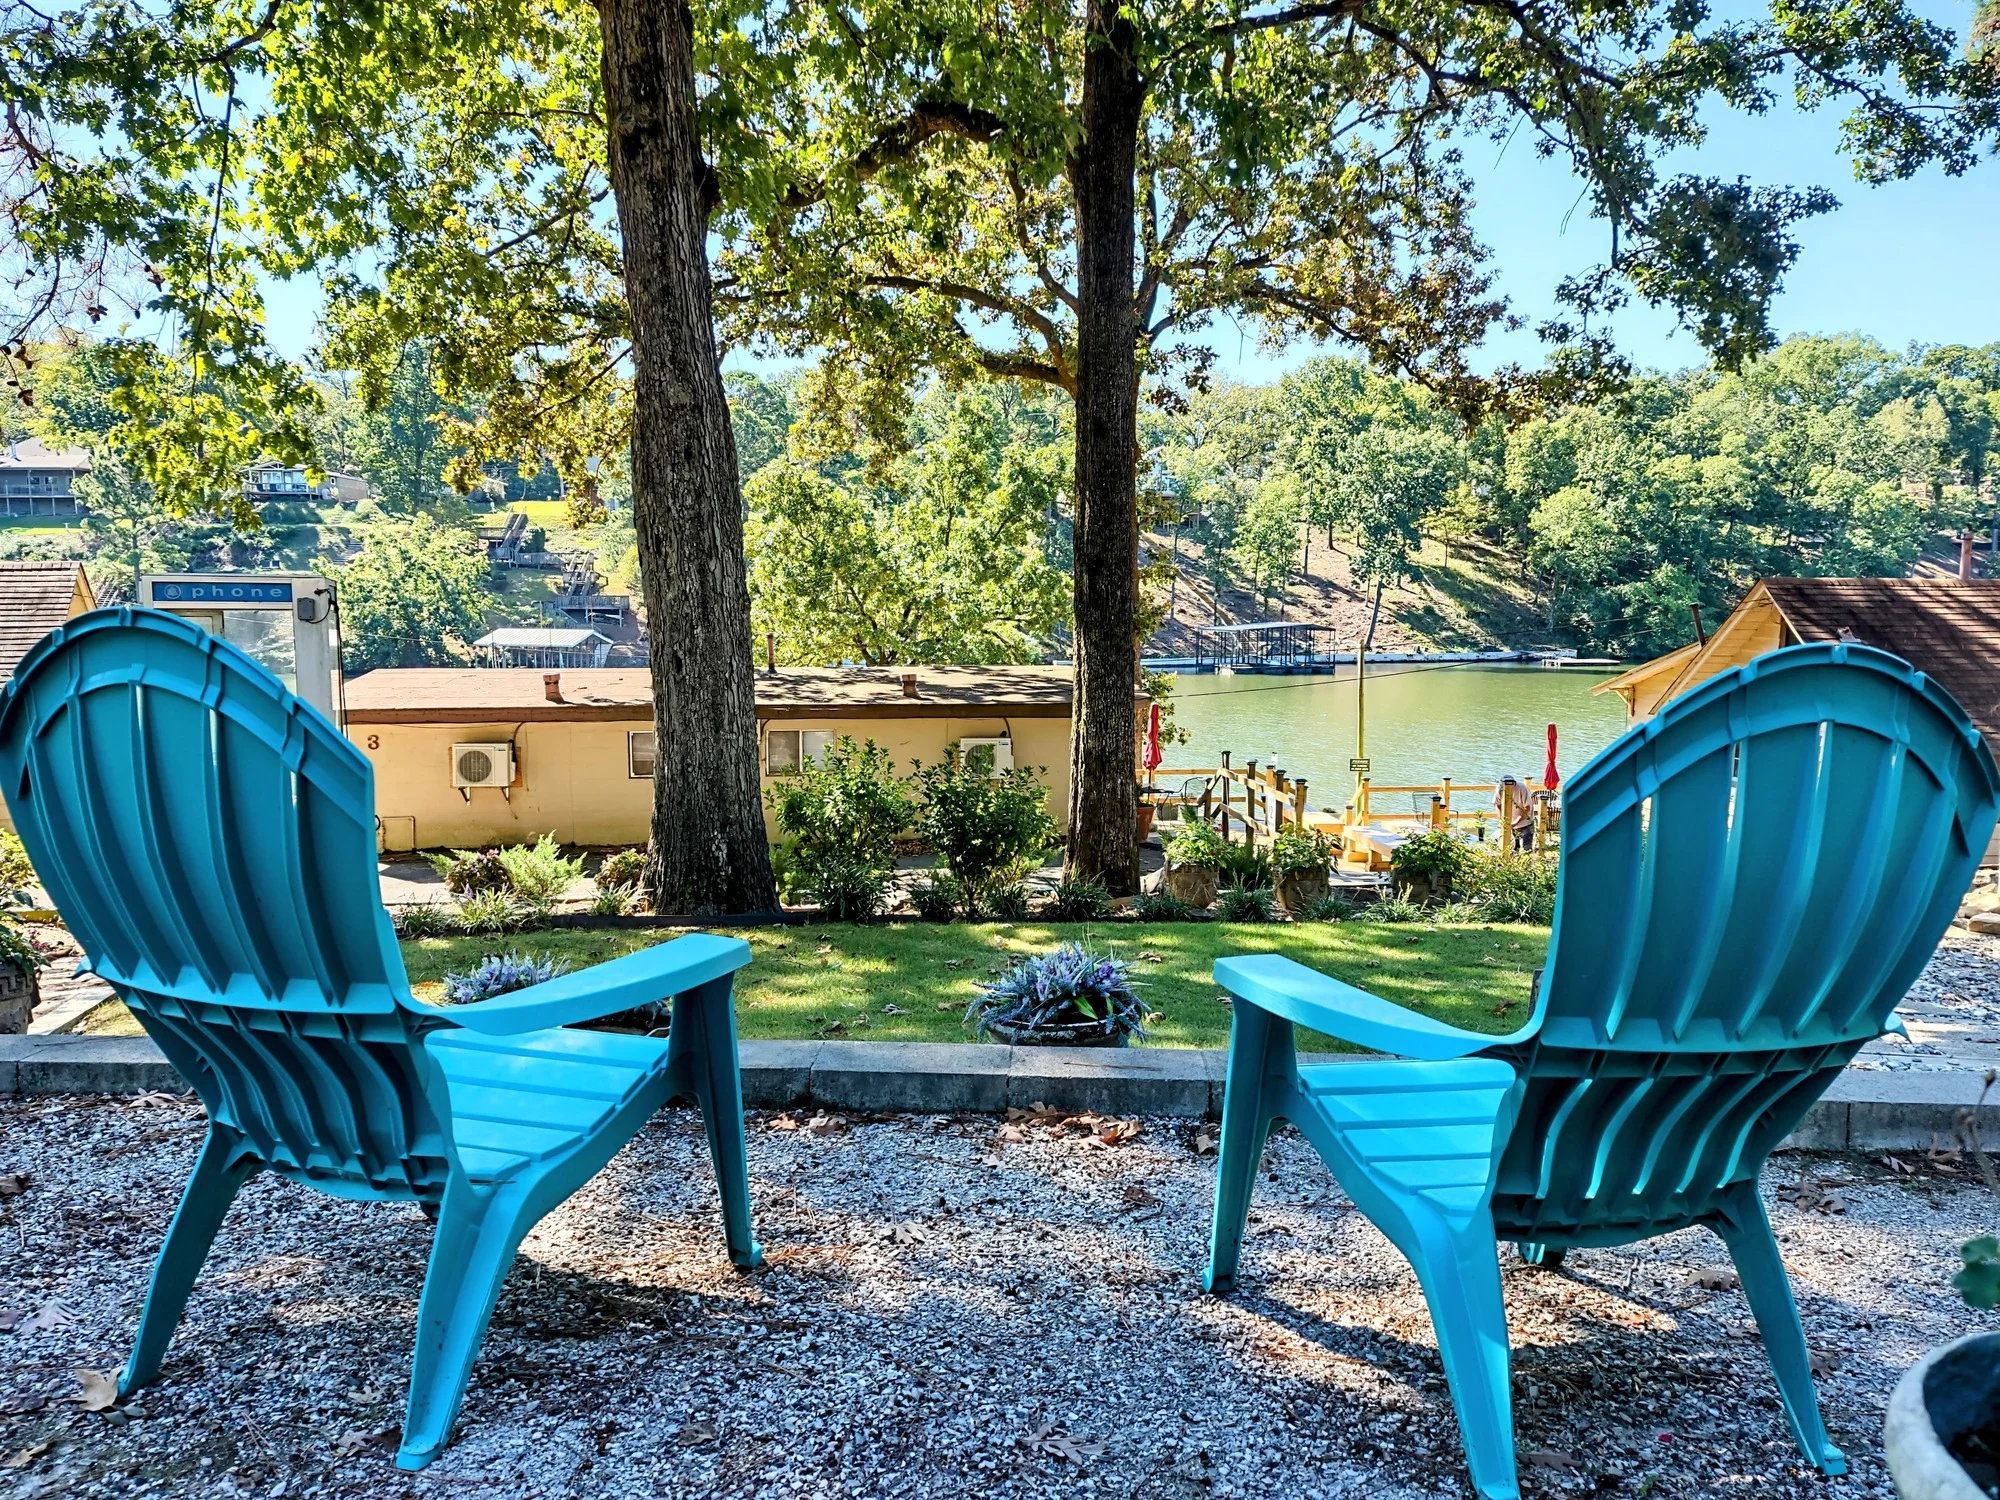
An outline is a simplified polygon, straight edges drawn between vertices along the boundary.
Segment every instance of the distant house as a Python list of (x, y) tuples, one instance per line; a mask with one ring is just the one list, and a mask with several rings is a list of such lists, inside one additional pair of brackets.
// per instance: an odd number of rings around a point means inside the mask
[(1597, 692), (1615, 692), (1625, 701), (1630, 722), (1648, 719), (1663, 703), (1723, 671), (1786, 645), (1848, 639), (1903, 657), (1952, 695), (2000, 756), (2000, 579), (1770, 578), (1756, 583), (1730, 615), (1701, 642), (1680, 648), (1598, 686)]
[(371, 496), (371, 486), (364, 478), (330, 471), (317, 484), (310, 482), (304, 467), (270, 464), (254, 465), (244, 476), (243, 493), (252, 503), (310, 501), (355, 505)]
[[(578, 844), (637, 844), (646, 840), (652, 811), (655, 740), (650, 674), (643, 670), (424, 669), (377, 669), (346, 684), (346, 729), (374, 765), (378, 819), (385, 848), (466, 847), (531, 839), (543, 831)], [(904, 771), (913, 758), (935, 763), (955, 743), (995, 765), (1045, 769), (1050, 811), (1060, 820), (1067, 812), (1072, 673), (1068, 667), (1016, 666), (852, 669), (782, 668), (755, 674), (761, 781), (766, 788), (784, 781), (841, 735), (878, 742)]]
[(580, 628), (503, 628), (494, 630), (473, 643), (478, 652), (481, 667), (596, 668), (604, 666), (613, 643), (597, 631)]
[(28, 438), (0, 449), (0, 500), (8, 516), (48, 515), (55, 516), (75, 516), (85, 512), (74, 492), (74, 481), (91, 470), (91, 458), (84, 449), (51, 449), (38, 438)]
[[(0, 685), (11, 679), (21, 659), (43, 637), (69, 619), (97, 606), (83, 565), (72, 561), (0, 561)], [(13, 828), (4, 803), (0, 803), (0, 827)]]

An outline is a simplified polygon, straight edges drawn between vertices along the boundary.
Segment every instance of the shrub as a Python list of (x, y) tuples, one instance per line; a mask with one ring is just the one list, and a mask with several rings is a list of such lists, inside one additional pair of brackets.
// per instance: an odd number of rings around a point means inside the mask
[(507, 846), (498, 851), (498, 859), (506, 871), (509, 887), (514, 894), (531, 903), (549, 903), (561, 897), (582, 875), (584, 861), (581, 857), (565, 858), (551, 834), (543, 834), (535, 844)]
[(636, 887), (642, 883), (645, 875), (646, 851), (639, 848), (627, 848), (612, 853), (602, 860), (597, 871), (596, 880), (600, 886), (609, 885)]
[(1167, 842), (1164, 853), (1169, 864), (1179, 867), (1221, 869), (1230, 847), (1213, 825), (1199, 818), (1184, 822)]
[(27, 932), (13, 921), (0, 921), (0, 967), (5, 967), (24, 977), (33, 976), (45, 958)]
[(1283, 827), (1274, 838), (1270, 859), (1270, 867), (1275, 877), (1280, 878), (1304, 871), (1324, 871), (1331, 863), (1334, 852), (1334, 842), (1327, 834), (1294, 823)]
[(1306, 906), (1302, 914), (1303, 920), (1319, 922), (1334, 922), (1352, 919), (1356, 914), (1356, 907), (1349, 901), (1339, 896), (1329, 895), (1317, 899)]
[(893, 839), (910, 821), (910, 800), (907, 785), (895, 775), (891, 756), (871, 740), (861, 745), (842, 735), (817, 758), (766, 792), (781, 832), (793, 841), (799, 865), (808, 872), (819, 862), (840, 859), (863, 862), (878, 870), (893, 867)]
[(1247, 889), (1264, 889), (1272, 884), (1272, 862), (1269, 853), (1246, 844), (1225, 846), (1225, 854), (1220, 866), (1220, 883), (1224, 888)]
[(636, 886), (625, 884), (600, 884), (589, 908), (591, 914), (599, 916), (623, 916), (632, 912), (638, 902), (638, 892)]
[(998, 1027), (1051, 1034), (1050, 1040), (1091, 1032), (1107, 1036), (1143, 1036), (1144, 1007), (1134, 991), (1127, 965), (1119, 959), (1093, 954), (1079, 944), (1066, 942), (1053, 952), (1026, 959), (994, 983), (979, 986), (981, 993), (966, 1012), (966, 1021), (977, 1020), (982, 1038)]
[(926, 922), (949, 923), (957, 913), (965, 898), (962, 887), (947, 875), (933, 878), (914, 888), (910, 898), (912, 906), (918, 916)]
[(511, 952), (487, 957), (473, 970), (466, 973), (447, 973), (444, 978), (444, 1000), (451, 1004), (470, 1004), (537, 985), (568, 971), (569, 963), (549, 955), (535, 956)]
[(506, 890), (510, 885), (508, 871), (497, 852), (492, 850), (477, 851), (458, 849), (443, 853), (431, 853), (424, 856), (444, 881), (447, 889), (453, 895), (462, 897), (473, 893)]
[(1476, 857), (1464, 843), (1443, 830), (1433, 830), (1406, 841), (1396, 849), (1391, 859), (1391, 873), (1399, 888), (1417, 883), (1439, 898), (1462, 888), (1471, 875)]
[(401, 908), (395, 915), (395, 925), (400, 937), (412, 939), (440, 937), (449, 934), (455, 925), (454, 914), (442, 904), (427, 902)]
[(1026, 887), (1019, 883), (996, 887), (988, 892), (981, 904), (981, 913), (994, 922), (1017, 923), (1027, 920), (1030, 914), (1029, 899)]
[(0, 829), (0, 893), (13, 893), (39, 882), (20, 836), (11, 829)]
[(1164, 890), (1140, 894), (1133, 905), (1138, 919), (1148, 922), (1185, 922), (1203, 920), (1203, 913)]
[(782, 902), (796, 904), (807, 900), (805, 876), (798, 859), (796, 839), (787, 838), (769, 847), (774, 881)]
[(1043, 915), (1046, 920), (1058, 922), (1075, 922), (1099, 920), (1110, 914), (1111, 896), (1103, 886), (1086, 880), (1066, 878), (1055, 889), (1052, 899), (1044, 909)]
[(1268, 888), (1239, 886), (1222, 891), (1218, 900), (1218, 914), (1222, 921), (1245, 923), (1263, 923), (1275, 920), (1276, 914), (1273, 894)]
[(1503, 851), (1484, 858), (1474, 858), (1464, 888), (1466, 896), (1477, 906), (1481, 919), (1490, 922), (1521, 922), (1547, 925), (1553, 921), (1558, 865), (1550, 856), (1518, 851)]
[(1401, 923), (1428, 921), (1430, 914), (1426, 907), (1401, 895), (1386, 895), (1360, 913), (1360, 920), (1388, 923)]
[(951, 876), (965, 889), (969, 905), (976, 906), (992, 887), (1018, 879), (1057, 839), (1057, 828), (1045, 809), (1047, 791), (1025, 767), (997, 775), (965, 764), (955, 751), (946, 761), (917, 768), (915, 779), (919, 795), (917, 829), (924, 839), (938, 854)]
[(504, 890), (484, 890), (468, 895), (459, 902), (456, 924), (462, 932), (473, 935), (496, 934), (519, 930), (529, 925), (539, 915), (546, 916), (546, 908), (535, 908)]
[(863, 922), (877, 913), (883, 903), (888, 883), (886, 870), (853, 853), (837, 850), (817, 860), (805, 877), (807, 892), (829, 919), (846, 922)]

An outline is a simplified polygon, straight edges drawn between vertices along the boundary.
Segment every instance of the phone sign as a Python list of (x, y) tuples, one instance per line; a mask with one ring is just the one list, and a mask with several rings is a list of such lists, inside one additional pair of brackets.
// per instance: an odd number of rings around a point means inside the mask
[(154, 585), (153, 593), (156, 604), (181, 605), (192, 604), (254, 606), (286, 605), (293, 601), (292, 582), (219, 580), (210, 582), (162, 582)]

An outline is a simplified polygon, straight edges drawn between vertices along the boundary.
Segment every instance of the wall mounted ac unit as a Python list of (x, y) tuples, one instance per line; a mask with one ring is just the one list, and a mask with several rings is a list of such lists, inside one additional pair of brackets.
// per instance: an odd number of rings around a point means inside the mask
[(458, 788), (507, 788), (514, 780), (513, 748), (510, 742), (494, 743), (459, 743), (451, 746), (453, 785)]
[(1014, 768), (1011, 737), (964, 737), (959, 742), (961, 760), (968, 766), (983, 766), (996, 776)]

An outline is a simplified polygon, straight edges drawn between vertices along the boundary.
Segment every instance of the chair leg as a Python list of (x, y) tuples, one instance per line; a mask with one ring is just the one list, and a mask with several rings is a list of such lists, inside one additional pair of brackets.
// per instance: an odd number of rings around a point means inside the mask
[(520, 1244), (536, 1218), (522, 1191), (500, 1188), (483, 1195), (455, 1174), (446, 1189), (420, 1302), (407, 1410), (397, 1466), (408, 1471), (423, 1468), (445, 1448), (490, 1317)]
[(675, 998), (670, 1039), (670, 1059), (685, 1063), (701, 1110), (721, 1203), (727, 1250), (733, 1264), (745, 1270), (761, 1265), (764, 1253), (753, 1237), (740, 1074), (730, 978), (724, 977)]
[(1410, 1224), (1410, 1242), (1405, 1248), (1424, 1291), (1457, 1415), (1468, 1465), (1477, 1491), (1490, 1500), (1515, 1500), (1519, 1496), (1511, 1406), (1509, 1337), (1490, 1213), (1477, 1213), (1462, 1227), (1420, 1208)]
[(219, 1228), (239, 1188), (264, 1166), (260, 1159), (243, 1152), (241, 1138), (233, 1131), (211, 1126), (158, 1258), (140, 1318), (134, 1348), (119, 1378), (120, 1398), (155, 1378)]
[(1516, 1248), (1523, 1262), (1528, 1265), (1554, 1270), (1562, 1265), (1566, 1252), (1564, 1247), (1551, 1247), (1539, 1242), (1517, 1242)]
[(1291, 1024), (1239, 998), (1232, 1007), (1232, 1021), (1216, 1179), (1216, 1194), (1209, 1260), (1201, 1278), (1204, 1289), (1221, 1295), (1235, 1289), (1243, 1235), (1255, 1177), (1274, 1119), (1270, 1104), (1272, 1067), (1291, 1064)]
[(1843, 1475), (1847, 1467), (1843, 1452), (1831, 1442), (1820, 1413), (1810, 1367), (1810, 1356), (1801, 1322), (1774, 1234), (1753, 1180), (1731, 1189), (1724, 1202), (1726, 1218), (1714, 1226), (1730, 1253), (1759, 1330), (1795, 1441), (1811, 1462), (1827, 1475)]

